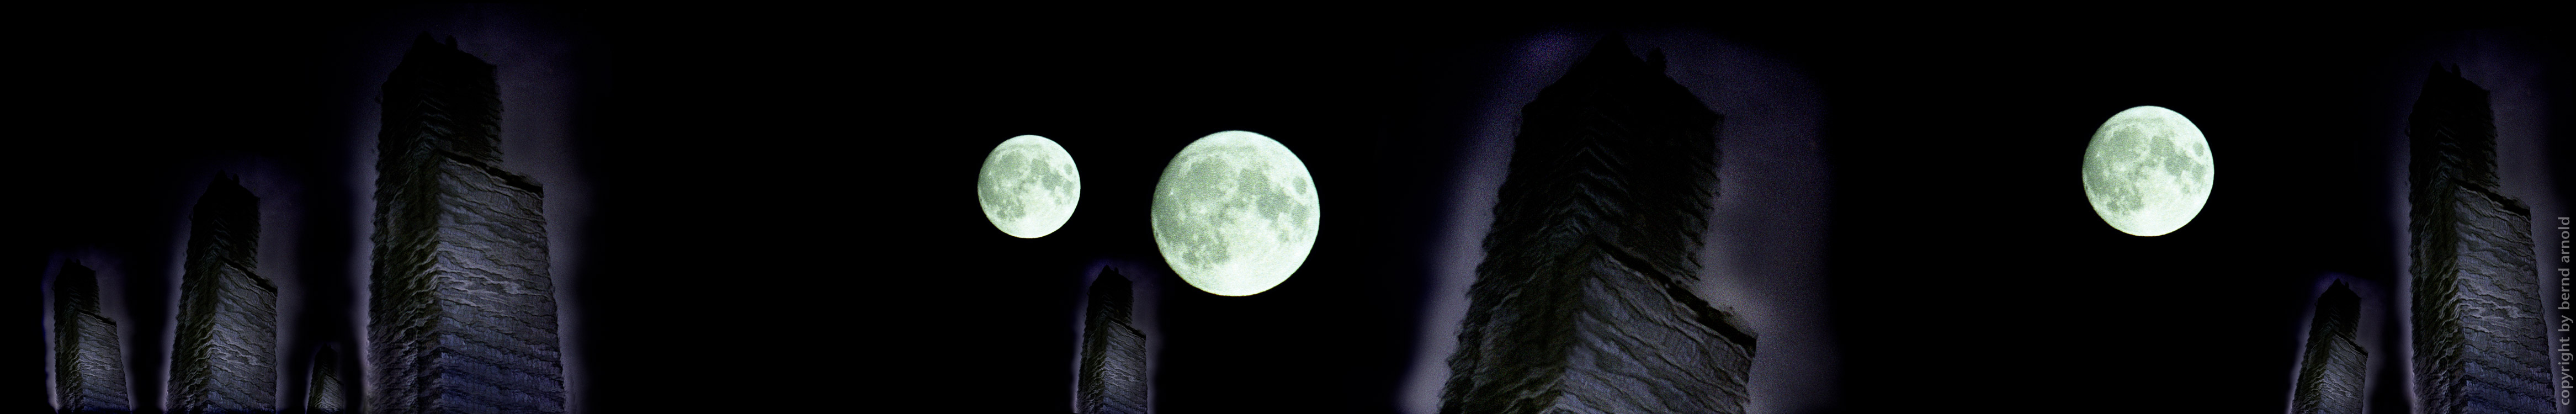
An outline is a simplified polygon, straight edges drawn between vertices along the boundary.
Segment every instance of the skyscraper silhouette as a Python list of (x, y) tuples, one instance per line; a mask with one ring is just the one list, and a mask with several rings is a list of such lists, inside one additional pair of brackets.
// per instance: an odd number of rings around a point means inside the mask
[(193, 212), (182, 281), (176, 343), (171, 368), (171, 412), (187, 414), (269, 412), (277, 411), (275, 383), (276, 304), (277, 288), (257, 273), (257, 247), (259, 235), (258, 199), (239, 184), (238, 177), (226, 175), (218, 177), (200, 198)]
[(2359, 324), (2359, 298), (2345, 283), (2336, 280), (2317, 300), (2301, 364), (2293, 402), (2293, 414), (2358, 414), (2362, 412), (2365, 395), (2367, 352), (2360, 346), (2357, 331)]
[(540, 186), (527, 177), (500, 169), (499, 114), (501, 109), (493, 66), (447, 43), (439, 43), (422, 34), (384, 84), (378, 163), (370, 325), (369, 412), (384, 414), (475, 412), (524, 413), (564, 413), (565, 391)]
[(1732, 314), (1711, 306), (1691, 291), (1702, 267), (1694, 258), (1702, 246), (1716, 186), (1718, 116), (1662, 71), (1661, 54), (1640, 62), (1613, 34), (1523, 109), (1523, 122), (1495, 210), (1495, 222), (1485, 241), (1486, 256), (1469, 291), (1470, 304), (1442, 398), (1442, 413), (1743, 413), (1755, 337)]
[(305, 414), (340, 414), (349, 406), (343, 390), (340, 369), (340, 355), (337, 347), (326, 345), (314, 353), (308, 376), (307, 408)]
[(2487, 91), (2466, 80), (2457, 71), (2433, 68), (2409, 119), (2410, 155), (2409, 180), (2412, 292), (2413, 356), (2419, 414), (2546, 413), (2554, 411), (2546, 346), (2543, 298), (2533, 255), (2528, 206), (2499, 192), (2495, 150), (2496, 130)]
[(62, 413), (130, 413), (131, 406), (118, 339), (117, 323), (101, 314), (100, 284), (94, 271), (77, 263), (66, 263), (58, 273), (54, 285), (55, 383)]
[(1146, 345), (1144, 335), (1132, 324), (1133, 302), (1132, 283), (1113, 269), (1104, 267), (1089, 289), (1085, 314), (1078, 385), (1080, 406), (1083, 414), (1143, 414), (1147, 412), (1146, 361)]

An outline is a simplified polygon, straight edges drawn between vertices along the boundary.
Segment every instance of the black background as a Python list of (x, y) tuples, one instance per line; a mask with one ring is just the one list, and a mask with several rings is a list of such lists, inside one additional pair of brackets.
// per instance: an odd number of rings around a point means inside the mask
[[(2156, 412), (2277, 412), (2287, 405), (2306, 309), (2326, 274), (2383, 286), (2402, 279), (2398, 202), (2402, 118), (2432, 58), (2460, 46), (2461, 29), (2249, 24), (2181, 31), (2143, 24), (1816, 26), (1733, 18), (1699, 24), (1130, 21), (1027, 19), (952, 20), (794, 10), (613, 10), (525, 6), (593, 46), (573, 141), (593, 188), (588, 240), (578, 284), (579, 318), (565, 327), (584, 335), (590, 412), (636, 412), (686, 406), (760, 412), (919, 407), (995, 412), (1068, 412), (1083, 276), (1105, 263), (1144, 280), (1158, 309), (1154, 404), (1158, 412), (1370, 412), (1395, 410), (1426, 300), (1426, 260), (1466, 129), (1517, 40), (1554, 29), (1596, 34), (1623, 28), (1692, 28), (1787, 59), (1822, 89), (1834, 195), (1827, 266), (1844, 401), (1811, 412), (1881, 412), (1969, 406), (2021, 411), (2102, 408)], [(27, 327), (43, 315), (34, 281), (53, 251), (71, 246), (154, 246), (164, 224), (124, 219), (185, 208), (192, 159), (262, 153), (295, 168), (334, 172), (349, 120), (332, 104), (354, 73), (342, 35), (414, 9), (221, 9), (62, 12), (60, 26), (30, 30), (24, 100), (10, 168), (23, 185), (11, 267), (26, 277), (9, 311)], [(1308, 163), (1327, 207), (1320, 241), (1295, 278), (1262, 295), (1224, 298), (1197, 292), (1161, 270), (1145, 217), (1149, 190), (1169, 157), (1199, 135), (1245, 129), (1278, 138)], [(2216, 194), (2193, 224), (2165, 237), (2139, 238), (2112, 231), (2089, 211), (2075, 178), (2085, 137), (2109, 115), (2138, 104), (2164, 106), (2192, 117), (2224, 162)], [(991, 145), (1021, 133), (1051, 137), (1080, 162), (1086, 191), (1072, 222), (1044, 239), (1015, 239), (993, 230), (972, 200), (973, 175)], [(2568, 119), (2565, 32), (2504, 29), (2469, 36), (2560, 71), (2531, 96), (2558, 104), (2546, 119)], [(21, 327), (12, 360), (13, 406), (42, 405), (44, 332)], [(2406, 402), (2394, 376), (2374, 378), (2373, 412), (2401, 412)], [(366, 196), (309, 189), (305, 199), (367, 204)], [(2393, 336), (2372, 355), (2374, 365), (2396, 367)], [(315, 255), (296, 266), (345, 269), (345, 259)], [(336, 229), (305, 227), (315, 244), (364, 242), (324, 237)]]

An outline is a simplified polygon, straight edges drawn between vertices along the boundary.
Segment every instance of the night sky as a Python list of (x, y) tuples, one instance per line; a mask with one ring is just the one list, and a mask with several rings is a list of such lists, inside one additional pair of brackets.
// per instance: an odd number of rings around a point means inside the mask
[[(1796, 26), (1734, 20), (1681, 24), (1115, 22), (1023, 19), (912, 21), (897, 16), (757, 10), (419, 6), (381, 9), (64, 10), (68, 24), (27, 52), (37, 109), (9, 168), (24, 184), (8, 264), (18, 274), (8, 407), (46, 405), (42, 280), (63, 257), (99, 260), (111, 307), (167, 315), (189, 206), (215, 171), (238, 172), (263, 200), (263, 271), (300, 293), (290, 346), (354, 338), (364, 327), (339, 308), (362, 302), (377, 87), (411, 35), (429, 30), (502, 67), (507, 166), (545, 184), (576, 396), (594, 414), (696, 406), (755, 412), (938, 406), (978, 412), (1070, 412), (1083, 288), (1103, 265), (1137, 279), (1139, 320), (1153, 345), (1152, 404), (1158, 412), (1408, 412), (1421, 408), (1418, 372), (1460, 281), (1447, 278), (1488, 226), (1494, 153), (1504, 154), (1519, 105), (1606, 32), (1625, 32), (1638, 53), (1663, 46), (1677, 78), (1727, 118), (1722, 175), (1721, 207), (1767, 206), (1780, 212), (1718, 212), (1704, 294), (1717, 304), (1772, 316), (1756, 356), (1793, 379), (1756, 378), (1756, 406), (1774, 413), (1892, 412), (1933, 405), (2040, 411), (2113, 407), (2154, 412), (2280, 412), (2287, 408), (2311, 301), (2333, 279), (2350, 281), (2362, 298), (2375, 413), (2404, 412), (2397, 295), (2404, 278), (2404, 117), (2433, 62), (2451, 63), (2495, 94), (2508, 192), (2532, 206), (2534, 219), (2568, 215), (2567, 129), (2549, 121), (2576, 119), (2565, 31), (2345, 26), (2232, 26), (2184, 33), (2127, 25)], [(1163, 163), (1195, 138), (1229, 129), (1272, 136), (1308, 163), (1324, 207), (1318, 244), (1294, 278), (1260, 295), (1222, 298), (1190, 288), (1161, 265), (1146, 212)], [(2154, 239), (2119, 234), (2090, 212), (2077, 178), (2084, 144), (2104, 118), (2139, 104), (2173, 108), (2203, 129), (2218, 161), (2215, 194), (2192, 225)], [(992, 145), (1028, 133), (1060, 142), (1082, 168), (1082, 203), (1066, 226), (1041, 239), (1013, 239), (988, 224), (974, 201), (974, 175)], [(167, 381), (133, 374), (140, 401), (158, 401)], [(128, 331), (173, 328), (124, 315)]]

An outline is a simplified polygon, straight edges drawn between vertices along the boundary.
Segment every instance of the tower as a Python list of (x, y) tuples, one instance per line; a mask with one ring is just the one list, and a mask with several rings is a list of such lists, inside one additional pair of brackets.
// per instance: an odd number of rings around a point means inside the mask
[(456, 48), (453, 39), (441, 44), (422, 34), (383, 85), (383, 122), (379, 137), (369, 339), (369, 412), (384, 414), (468, 412), (564, 413), (565, 392), (540, 187), (527, 177), (501, 169), (498, 135), (500, 109), (493, 66)]
[(2336, 280), (2317, 300), (2308, 335), (2293, 402), (2293, 414), (2360, 414), (2364, 408), (2367, 353), (2359, 344), (2357, 333), (2359, 322), (2359, 298), (2345, 283)]
[(101, 314), (100, 287), (95, 271), (76, 263), (66, 263), (57, 275), (54, 285), (55, 383), (62, 413), (118, 413), (131, 411), (118, 337), (117, 323)]
[(1146, 344), (1143, 334), (1132, 325), (1133, 294), (1131, 282), (1113, 269), (1104, 267), (1089, 289), (1082, 335), (1080, 375), (1078, 379), (1079, 401), (1083, 414), (1144, 414), (1148, 405), (1146, 381)]
[(171, 410), (175, 413), (275, 412), (278, 408), (275, 398), (276, 287), (256, 273), (259, 226), (256, 197), (238, 183), (238, 177), (226, 175), (217, 177), (194, 207), (181, 286), (181, 297), (170, 379)]
[(2553, 410), (2542, 293), (2532, 250), (2528, 206), (2499, 192), (2495, 150), (2496, 128), (2486, 92), (2453, 70), (2433, 69), (2409, 118), (2410, 155), (2409, 180), (2413, 356), (2419, 412), (2430, 414), (2495, 413), (2547, 413)]
[(347, 404), (341, 379), (340, 362), (341, 357), (336, 346), (326, 345), (315, 352), (309, 371), (306, 414), (339, 414), (346, 410)]
[(1729, 312), (1712, 307), (1690, 290), (1702, 268), (1696, 260), (1715, 195), (1719, 116), (1662, 72), (1661, 54), (1642, 62), (1614, 35), (1605, 39), (1522, 110), (1523, 122), (1498, 199), (1493, 227), (1484, 242), (1486, 256), (1469, 291), (1469, 312), (1459, 333), (1460, 346), (1450, 359), (1451, 375), (1442, 396), (1442, 413), (1617, 413), (1650, 412), (1742, 413), (1755, 336)]

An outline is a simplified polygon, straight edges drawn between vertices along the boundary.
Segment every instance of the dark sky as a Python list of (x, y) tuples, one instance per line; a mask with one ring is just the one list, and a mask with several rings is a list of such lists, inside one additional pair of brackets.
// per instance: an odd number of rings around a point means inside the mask
[[(1162, 290), (1154, 404), (1172, 412), (1279, 411), (1394, 411), (1411, 407), (1404, 377), (1424, 365), (1422, 323), (1442, 299), (1431, 276), (1456, 247), (1448, 234), (1475, 175), (1467, 173), (1490, 118), (1480, 104), (1531, 82), (1516, 66), (1533, 39), (1564, 31), (1586, 40), (1613, 29), (1670, 39), (1705, 33), (1723, 50), (1765, 60), (1738, 76), (1732, 92), (1775, 94), (1725, 111), (1742, 97), (1702, 97), (1732, 116), (1760, 116), (1762, 104), (1822, 106), (1817, 141), (1831, 167), (1829, 202), (1784, 201), (1783, 208), (1829, 204), (1821, 262), (1827, 329), (1829, 379), (1765, 404), (1778, 412), (1875, 412), (1970, 402), (2036, 409), (2103, 404), (2107, 398), (2144, 411), (2276, 412), (2286, 408), (2308, 307), (2327, 282), (2342, 277), (2384, 302), (2403, 273), (2397, 171), (2403, 117), (2428, 66), (2462, 48), (2481, 48), (2493, 67), (2464, 61), (2469, 70), (2538, 76), (2566, 61), (2530, 32), (2414, 31), (2348, 27), (2244, 28), (2150, 35), (2122, 27), (1893, 27), (1873, 35), (1689, 25), (1509, 25), (1320, 31), (1258, 26), (1214, 33), (1185, 26), (1102, 28), (1068, 24), (956, 39), (931, 60), (973, 68), (931, 89), (1004, 116), (967, 122), (951, 172), (924, 195), (936, 218), (982, 224), (965, 195), (970, 170), (995, 141), (1026, 132), (1063, 141), (1085, 169), (1086, 200), (1071, 225), (1044, 240), (1015, 240), (989, 230), (960, 250), (1068, 255), (1069, 264), (1093, 255), (1153, 263), (1143, 201), (1161, 162), (1190, 139), (1217, 130), (1246, 128), (1278, 138), (1308, 160), (1328, 205), (1322, 241), (1299, 275), (1267, 294), (1231, 299), (1180, 289)], [(2165, 106), (2191, 117), (2210, 138), (2221, 165), (2217, 193), (2194, 225), (2162, 238), (2140, 238), (2113, 231), (2090, 212), (2076, 178), (2084, 143), (2103, 118), (2139, 104)], [(991, 375), (978, 383), (1033, 389), (1066, 388), (1074, 332), (1058, 326), (1078, 312), (1079, 276), (1024, 295), (1056, 313), (1023, 332), (966, 321), (963, 354), (1004, 353), (986, 367), (1038, 366), (1029, 376)], [(2565, 80), (2532, 79), (2497, 105), (2524, 109), (2503, 122), (2544, 123), (2566, 95)], [(2527, 164), (2507, 170), (2539, 216), (2562, 210), (2538, 182), (2550, 174)], [(2395, 349), (2393, 303), (2372, 302), (2372, 350)], [(2397, 412), (2405, 404), (2393, 370), (2375, 376), (2376, 412)], [(2508, 151), (2536, 161), (2545, 132), (2507, 133)], [(1017, 306), (967, 305), (965, 321), (1009, 320)], [(1061, 397), (1033, 396), (1030, 411), (1062, 406)], [(1058, 347), (1053, 352), (1017, 357), (1023, 342)], [(2393, 367), (2400, 353), (2379, 350), (2375, 365)], [(1079, 272), (1030, 263), (1026, 273)]]
[[(11, 176), (29, 179), (10, 264), (35, 281), (65, 249), (126, 256), (134, 268), (171, 267), (181, 215), (211, 169), (250, 164), (292, 185), (302, 218), (291, 242), (300, 280), (334, 269), (363, 269), (363, 259), (318, 253), (362, 246), (372, 155), (372, 88), (383, 80), (383, 37), (455, 30), (467, 51), (559, 70), (520, 73), (539, 93), (504, 108), (556, 108), (505, 132), (555, 135), (554, 146), (508, 149), (514, 171), (548, 176), (549, 212), (587, 215), (553, 224), (568, 312), (592, 413), (693, 406), (754, 411), (936, 405), (994, 412), (1068, 412), (1083, 286), (1105, 264), (1137, 279), (1154, 351), (1153, 403), (1158, 412), (1398, 412), (1440, 297), (1438, 274), (1458, 223), (1493, 98), (1551, 80), (1515, 69), (1529, 40), (1553, 32), (1588, 40), (1608, 31), (1761, 60), (1678, 77), (1717, 80), (1701, 97), (1730, 117), (1770, 116), (1774, 125), (1810, 125), (1823, 164), (1821, 229), (1818, 247), (1769, 267), (1808, 270), (1819, 279), (1798, 283), (1833, 366), (1781, 413), (1880, 412), (1963, 404), (2031, 411), (2110, 405), (2162, 412), (2278, 412), (2286, 407), (2308, 305), (2329, 277), (2353, 281), (2379, 324), (2396, 323), (2386, 296), (2402, 278), (2402, 119), (2432, 61), (2456, 62), (2496, 95), (2508, 139), (2507, 184), (2542, 216), (2570, 214), (2535, 181), (2567, 175), (2547, 121), (2571, 119), (2564, 31), (2239, 26), (2180, 33), (2117, 25), (1809, 27), (1737, 21), (1652, 25), (1126, 22), (1026, 19), (919, 21), (787, 10), (401, 7), (396, 9), (73, 11), (30, 52), (40, 134), (21, 133)], [(1259, 296), (1218, 298), (1186, 287), (1160, 266), (1146, 217), (1150, 189), (1168, 158), (1195, 138), (1226, 129), (1275, 137), (1309, 164), (1325, 207), (1318, 245), (1294, 278)], [(2136, 105), (2166, 106), (2191, 118), (2209, 137), (2219, 163), (2216, 193), (2192, 225), (2157, 239), (2118, 234), (2090, 213), (2076, 178), (2085, 139), (2109, 115)], [(1083, 168), (1083, 204), (1066, 226), (1043, 239), (1012, 239), (987, 224), (972, 196), (974, 173), (992, 144), (1027, 133), (1061, 142)], [(14, 386), (11, 407), (41, 403), (44, 335), (30, 326), (15, 332)], [(2392, 373), (2376, 377), (2375, 413), (2402, 412)], [(127, 300), (173, 294), (177, 275), (128, 287)], [(2398, 338), (2381, 334), (2373, 364), (2396, 367)], [(40, 305), (10, 306), (23, 327), (40, 321)], [(587, 209), (554, 206), (556, 196), (587, 195)], [(11, 303), (42, 303), (33, 281)], [(168, 305), (125, 304), (149, 314)]]
[[(2016, 407), (2077, 407), (2108, 403), (2149, 412), (2277, 412), (2286, 406), (2308, 307), (2330, 277), (2351, 279), (2365, 296), (2365, 311), (2387, 312), (2403, 272), (2402, 121), (2430, 64), (2460, 48), (2482, 48), (2517, 55), (2512, 65), (2556, 68), (2559, 78), (2523, 80), (2526, 89), (2498, 94), (2497, 105), (2530, 109), (2554, 101), (2557, 115), (2499, 116), (2499, 123), (2544, 124), (2566, 118), (2565, 48), (2536, 47), (2529, 32), (2481, 31), (2483, 42), (2459, 42), (2459, 33), (2355, 28), (2240, 28), (2182, 33), (2137, 31), (2116, 26), (1974, 29), (1792, 52), (1811, 59), (1831, 107), (1827, 138), (1837, 163), (1833, 260), (1838, 329), (1844, 339), (1845, 394), (1890, 397), (1847, 400), (1846, 408), (1864, 411), (1912, 403), (2004, 398)], [(2159, 105), (2189, 116), (2209, 138), (2218, 163), (2215, 193), (2193, 224), (2166, 236), (2142, 239), (2112, 231), (2089, 211), (2074, 177), (2087, 136), (2108, 115), (2135, 105)], [(2513, 179), (2537, 218), (2566, 211), (2536, 182), (2550, 177), (2526, 165)], [(2394, 371), (2373, 377), (2373, 412), (2402, 412), (2405, 404)], [(2380, 314), (2373, 366), (2397, 367), (2395, 315)], [(2545, 135), (2508, 133), (2503, 152), (2529, 161), (2545, 150)], [(2475, 79), (2500, 72), (2545, 73), (2455, 60)]]
[[(1308, 160), (1327, 205), (1321, 242), (1299, 274), (1268, 294), (1218, 298), (1183, 288), (1161, 290), (1154, 402), (1169, 412), (1288, 411), (1395, 411), (1412, 407), (1405, 377), (1423, 365), (1423, 320), (1436, 317), (1438, 267), (1457, 248), (1448, 233), (1467, 194), (1481, 131), (1492, 120), (1480, 105), (1531, 81), (1516, 67), (1532, 39), (1566, 31), (1586, 40), (1613, 29), (1666, 42), (1700, 33), (1717, 39), (1712, 49), (1764, 60), (1736, 77), (1732, 92), (1775, 94), (1745, 104), (1742, 97), (1701, 97), (1732, 116), (1775, 116), (1750, 107), (1821, 105), (1816, 140), (1830, 166), (1829, 202), (1784, 201), (1783, 208), (1828, 204), (1820, 262), (1825, 326), (1830, 378), (1758, 406), (1789, 413), (1898, 411), (1927, 404), (1974, 404), (2041, 410), (2109, 404), (2151, 412), (2278, 412), (2287, 406), (2309, 306), (2326, 283), (2341, 277), (2368, 295), (2376, 412), (2403, 412), (2393, 295), (2403, 273), (2400, 180), (2403, 118), (2429, 65), (2477, 55), (2463, 69), (2498, 84), (2500, 122), (2542, 125), (2564, 110), (2563, 52), (2529, 31), (2398, 30), (2356, 27), (2245, 27), (2184, 33), (2135, 31), (2133, 27), (1894, 27), (1864, 35), (1826, 30), (1680, 25), (1502, 25), (1396, 29), (1369, 25), (1329, 32), (1258, 26), (1213, 33), (1186, 26), (1101, 28), (1069, 24), (955, 39), (929, 60), (972, 68), (930, 88), (959, 105), (1012, 115), (963, 122), (952, 172), (925, 194), (932, 230), (951, 220), (982, 225), (966, 194), (978, 157), (999, 140), (1027, 132), (1062, 141), (1085, 168), (1085, 202), (1070, 225), (1044, 240), (1016, 240), (977, 225), (959, 250), (1070, 256), (1057, 264), (1097, 255), (1153, 263), (1143, 202), (1161, 163), (1188, 140), (1219, 129), (1247, 129), (1276, 137)], [(2114, 112), (2139, 105), (2160, 105), (2190, 116), (2210, 138), (2221, 165), (2216, 194), (2194, 224), (2164, 237), (2140, 238), (2113, 231), (2089, 210), (2076, 176), (2090, 133)], [(1050, 390), (1068, 387), (1074, 332), (1064, 328), (1083, 280), (1075, 275), (994, 304), (962, 304), (958, 351), (991, 363), (956, 365), (995, 388)], [(2564, 210), (2545, 185), (2546, 128), (2506, 133), (2510, 181), (2540, 217)], [(1056, 314), (1026, 322), (1031, 330), (985, 328), (1020, 311), (1019, 299)], [(1083, 274), (1035, 263), (989, 274)], [(1064, 406), (1064, 397), (1030, 396), (1029, 411)], [(1772, 159), (1728, 158), (1757, 166)]]
[[(282, 406), (300, 408), (308, 356), (325, 343), (356, 350), (363, 312), (379, 87), (415, 36), (425, 32), (460, 38), (463, 48), (496, 65), (503, 98), (503, 167), (530, 176), (547, 189), (546, 205), (558, 290), (582, 289), (591, 192), (583, 160), (600, 146), (589, 140), (608, 75), (601, 29), (585, 11), (519, 6), (405, 6), (388, 8), (179, 8), (136, 11), (54, 10), (61, 29), (33, 48), (32, 99), (56, 103), (34, 114), (49, 126), (30, 136), (11, 170), (30, 179), (28, 195), (25, 225), (9, 240), (21, 268), (52, 269), (71, 259), (102, 270), (107, 314), (118, 320), (132, 393), (145, 412), (156, 412), (165, 399), (188, 210), (218, 172), (238, 175), (261, 203), (260, 275), (277, 285)], [(564, 346), (583, 347), (582, 294), (564, 298)], [(43, 404), (45, 358), (23, 360), (32, 371), (20, 403)], [(583, 351), (564, 359), (575, 390), (587, 385)], [(44, 337), (31, 331), (28, 355), (43, 356)], [(28, 306), (19, 319), (40, 322), (42, 309)], [(357, 369), (343, 375), (355, 386)]]

